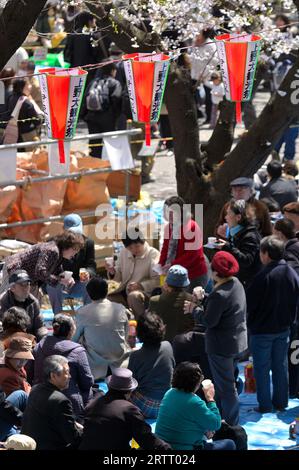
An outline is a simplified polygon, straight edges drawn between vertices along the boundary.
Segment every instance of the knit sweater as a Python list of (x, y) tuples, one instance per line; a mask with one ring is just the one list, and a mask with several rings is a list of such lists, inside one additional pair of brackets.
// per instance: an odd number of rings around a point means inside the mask
[(178, 389), (172, 388), (165, 394), (160, 406), (155, 432), (158, 437), (169, 443), (174, 450), (193, 450), (195, 446), (201, 446), (205, 432), (218, 430), (221, 425), (221, 417), (215, 402), (206, 403), (196, 395), (192, 393), (187, 393)]

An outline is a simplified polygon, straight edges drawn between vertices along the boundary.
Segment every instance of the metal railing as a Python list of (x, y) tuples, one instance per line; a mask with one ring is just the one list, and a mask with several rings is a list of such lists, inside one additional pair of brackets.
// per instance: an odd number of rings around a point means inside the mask
[[(84, 170), (65, 174), (40, 176), (38, 177), (26, 177), (22, 179), (14, 181), (6, 181), (0, 183), (0, 188), (10, 186), (22, 187), (34, 183), (65, 179), (75, 179), (99, 173), (110, 173), (114, 171), (110, 168), (100, 168), (102, 169)], [(92, 134), (86, 134), (74, 137), (75, 138), (64, 140), (75, 141), (86, 140), (125, 135), (132, 136), (142, 134), (142, 128), (137, 128), (135, 129), (109, 132)], [(63, 220), (64, 216), (59, 215), (55, 216), (42, 218), (18, 222), (0, 224), (0, 229), (5, 229), (32, 225), (41, 223), (58, 221)], [(13, 144), (0, 145), (0, 151), (2, 150), (16, 148), (23, 148), (24, 145), (38, 147), (46, 145), (50, 145), (58, 142), (58, 139), (50, 139), (46, 140), (28, 142), (24, 143), (24, 142)], [(126, 170), (122, 170), (126, 172), (125, 187), (125, 195), (127, 200), (129, 195), (130, 173)], [(88, 216), (95, 216), (94, 212), (87, 211), (87, 212), (78, 213), (79, 215)], [(42, 172), (38, 171), (36, 172), (39, 174)]]

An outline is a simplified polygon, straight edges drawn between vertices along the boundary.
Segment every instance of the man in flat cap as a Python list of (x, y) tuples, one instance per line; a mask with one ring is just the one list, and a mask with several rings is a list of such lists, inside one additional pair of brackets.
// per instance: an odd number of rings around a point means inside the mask
[(17, 270), (9, 276), (9, 288), (0, 297), (0, 323), (2, 320), (4, 313), (12, 307), (18, 307), (24, 309), (30, 318), (30, 324), (27, 329), (27, 333), (32, 334), (36, 337), (38, 341), (48, 333), (47, 329), (44, 324), (43, 319), (40, 313), (40, 308), (38, 300), (30, 293), (30, 288), (31, 280), (26, 270)]
[[(256, 199), (254, 195), (253, 184), (253, 179), (245, 177), (240, 177), (233, 180), (230, 184), (232, 197), (236, 200), (240, 200), (242, 199), (248, 202), (248, 208), (251, 213), (251, 218), (253, 214), (259, 231), (262, 236), (266, 236), (271, 235), (272, 229), (269, 212), (267, 207), (263, 202)], [(222, 238), (226, 239), (226, 227), (225, 218), (229, 204), (227, 201), (223, 207), (220, 214), (219, 219), (216, 225), (216, 235)]]

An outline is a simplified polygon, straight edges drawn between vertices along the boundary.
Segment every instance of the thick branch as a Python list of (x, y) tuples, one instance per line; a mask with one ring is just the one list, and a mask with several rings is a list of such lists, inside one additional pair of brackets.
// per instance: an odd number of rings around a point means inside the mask
[(91, 12), (96, 16), (98, 27), (105, 29), (105, 33), (115, 42), (120, 49), (128, 53), (132, 52), (136, 52), (136, 48), (133, 48), (131, 38), (135, 37), (138, 44), (142, 52), (153, 52), (154, 50), (161, 49), (160, 38), (158, 35), (140, 29), (121, 16), (121, 14), (112, 15), (110, 12), (112, 4), (106, 4), (105, 7), (102, 3), (96, 4), (87, 1), (85, 3)]
[(230, 168), (233, 168), (233, 177), (244, 176), (252, 176), (266, 160), (274, 145), (293, 120), (299, 116), (299, 56), (298, 55), (295, 63), (288, 73), (278, 91), (270, 100), (255, 123), (252, 125), (247, 134), (234, 149), (215, 175), (214, 181), (216, 186), (221, 182), (221, 186), (228, 185), (231, 178), (231, 173)]
[(22, 44), (25, 40), (37, 17), (45, 5), (48, 0), (8, 0), (4, 7), (0, 9), (0, 42), (1, 46), (0, 69), (1, 70), (14, 53)]

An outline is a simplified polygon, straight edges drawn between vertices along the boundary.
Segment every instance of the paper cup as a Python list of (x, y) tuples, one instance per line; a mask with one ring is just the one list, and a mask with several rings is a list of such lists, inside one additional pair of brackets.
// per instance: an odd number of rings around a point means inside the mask
[(215, 237), (208, 237), (208, 244), (212, 245), (213, 244), (217, 241), (217, 238)]
[(88, 273), (87, 269), (83, 268), (80, 268), (79, 273), (80, 281), (82, 282), (86, 282), (87, 280)]
[(73, 272), (71, 271), (64, 271), (62, 274), (63, 278), (66, 280), (70, 280), (73, 275)]
[(201, 384), (203, 389), (206, 390), (212, 385), (212, 381), (210, 379), (207, 379), (203, 380)]
[(106, 264), (110, 267), (113, 267), (114, 263), (114, 258), (112, 257), (106, 257), (105, 260)]

